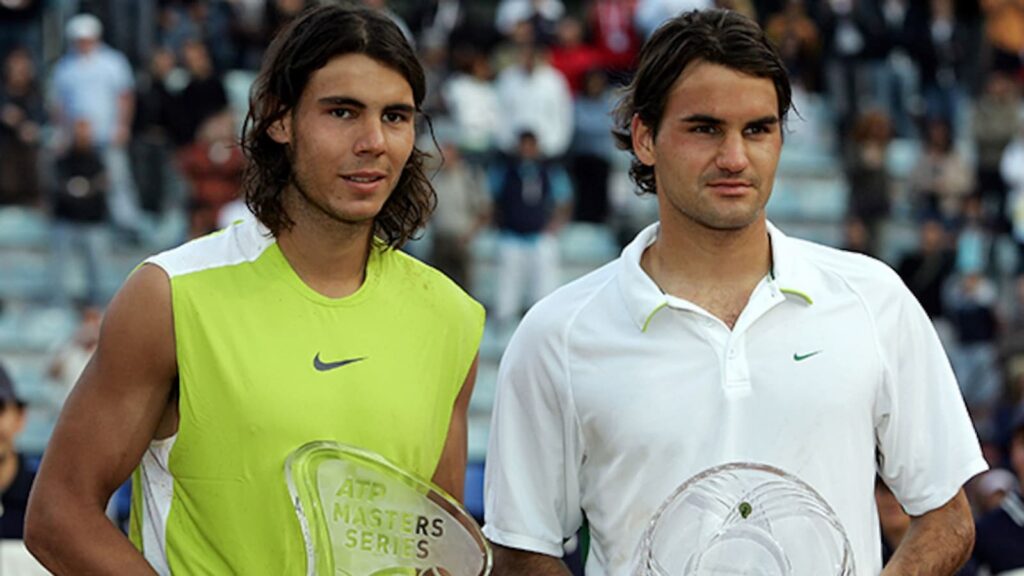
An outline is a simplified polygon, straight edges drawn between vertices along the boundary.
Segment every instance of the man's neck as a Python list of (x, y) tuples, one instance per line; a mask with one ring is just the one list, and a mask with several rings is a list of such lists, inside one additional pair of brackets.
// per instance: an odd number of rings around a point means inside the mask
[(685, 294), (688, 289), (709, 289), (740, 284), (750, 284), (751, 290), (771, 269), (771, 251), (766, 222), (763, 218), (739, 230), (715, 230), (689, 223), (682, 225), (661, 223), (657, 240), (645, 252), (642, 262), (645, 269), (666, 292), (681, 297), (686, 295), (676, 293), (673, 287), (680, 287)]
[(645, 251), (641, 259), (641, 266), (663, 292), (695, 303), (722, 320), (730, 327), (734, 326), (755, 287), (771, 269), (771, 247), (764, 218), (740, 230), (714, 230), (696, 225), (680, 225), (662, 222), (657, 240)]
[[(315, 291), (330, 298), (343, 298), (356, 292), (364, 281), (366, 266), (372, 244), (372, 222), (357, 225), (338, 222), (330, 219), (325, 215), (316, 215), (300, 210), (289, 211), (293, 216), (294, 225), (289, 229), (280, 231), (277, 235), (278, 244), (285, 258), (302, 281)], [(285, 206), (287, 211), (289, 203), (286, 199)]]

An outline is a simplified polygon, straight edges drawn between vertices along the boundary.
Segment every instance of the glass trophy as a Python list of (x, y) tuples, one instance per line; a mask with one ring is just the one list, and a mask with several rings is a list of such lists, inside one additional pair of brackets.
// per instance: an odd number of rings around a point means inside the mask
[(479, 527), (457, 501), (438, 487), (403, 470), (376, 453), (332, 442), (317, 441), (305, 445), (288, 456), (285, 465), (286, 480), (306, 543), (308, 576), (485, 576), (490, 573), (492, 562), (491, 552)]
[(793, 475), (768, 465), (747, 463), (730, 463), (711, 468), (697, 474), (678, 487), (655, 513), (640, 542), (640, 559), (634, 576), (853, 576), (855, 572), (852, 550), (846, 534), (835, 513), (824, 499), (809, 485)]

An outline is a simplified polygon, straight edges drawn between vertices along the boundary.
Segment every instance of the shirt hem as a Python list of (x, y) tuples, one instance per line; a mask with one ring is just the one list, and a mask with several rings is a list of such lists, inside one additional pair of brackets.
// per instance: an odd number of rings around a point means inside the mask
[(504, 547), (531, 552), (539, 553), (557, 558), (563, 557), (563, 550), (561, 544), (555, 544), (530, 537), (503, 531), (495, 528), (489, 524), (484, 526), (483, 532), (489, 541)]
[(984, 459), (979, 457), (973, 460), (963, 468), (963, 472), (959, 477), (954, 476), (956, 482), (946, 489), (938, 492), (936, 496), (917, 502), (905, 505), (906, 512), (912, 516), (920, 516), (937, 509), (949, 503), (966, 482), (976, 475), (990, 468)]

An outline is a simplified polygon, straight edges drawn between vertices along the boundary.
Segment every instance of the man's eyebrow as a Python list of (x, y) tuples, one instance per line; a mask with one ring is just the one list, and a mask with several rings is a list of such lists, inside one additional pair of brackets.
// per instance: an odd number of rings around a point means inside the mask
[(682, 122), (692, 123), (709, 124), (717, 125), (724, 124), (724, 120), (705, 114), (692, 114), (681, 119)]
[[(318, 99), (319, 104), (329, 106), (347, 106), (359, 109), (364, 109), (368, 108), (367, 104), (355, 98), (343, 96), (329, 96)], [(393, 112), (414, 113), (416, 110), (415, 106), (405, 103), (394, 103), (383, 106), (386, 112)]]
[(325, 105), (348, 106), (361, 109), (365, 109), (367, 105), (361, 101), (354, 98), (342, 96), (329, 96), (318, 99), (318, 103)]
[[(681, 119), (682, 122), (693, 123), (716, 125), (720, 125), (725, 124), (725, 120), (704, 114), (692, 114)], [(746, 123), (747, 126), (756, 125), (760, 126), (778, 124), (779, 120), (777, 116), (776, 115), (766, 116), (752, 120)]]
[(748, 126), (753, 125), (763, 126), (768, 125), (774, 125), (779, 123), (779, 118), (774, 115), (770, 115), (772, 116), (767, 116), (753, 120), (747, 123)]

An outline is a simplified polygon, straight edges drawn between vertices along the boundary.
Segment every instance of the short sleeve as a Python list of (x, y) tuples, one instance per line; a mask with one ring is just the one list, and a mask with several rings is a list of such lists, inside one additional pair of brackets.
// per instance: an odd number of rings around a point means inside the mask
[(492, 541), (506, 547), (561, 557), (563, 541), (575, 533), (582, 522), (578, 479), (582, 455), (582, 442), (568, 389), (563, 347), (559, 335), (536, 324), (536, 307), (523, 321), (506, 350), (499, 369), (496, 398), (493, 412), (485, 476), (485, 535)]
[(111, 59), (114, 76), (114, 86), (121, 93), (133, 91), (135, 86), (134, 78), (131, 66), (129, 62), (125, 56), (117, 52), (111, 51), (113, 58)]
[(945, 505), (969, 479), (987, 468), (976, 434), (948, 360), (930, 320), (921, 307), (902, 283), (898, 283), (877, 316), (880, 349), (885, 367), (884, 380), (875, 405), (875, 428), (879, 457), (879, 473), (909, 514), (918, 516)]

